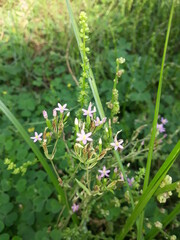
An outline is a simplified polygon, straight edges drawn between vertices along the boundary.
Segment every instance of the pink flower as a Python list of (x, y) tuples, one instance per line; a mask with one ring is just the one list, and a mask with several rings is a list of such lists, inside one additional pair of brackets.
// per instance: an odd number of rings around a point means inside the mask
[(79, 209), (79, 205), (74, 203), (71, 208), (72, 208), (73, 213), (74, 212), (77, 212)]
[(105, 176), (108, 177), (109, 177), (108, 172), (109, 174), (110, 170), (106, 170), (106, 168), (107, 167), (103, 166), (103, 170), (99, 170), (97, 171), (101, 173), (100, 178), (101, 176), (101, 178)]
[(56, 117), (57, 116), (57, 112), (55, 108), (53, 111), (53, 117)]
[(121, 181), (124, 181), (124, 177), (121, 171), (119, 175)]
[(115, 151), (116, 150), (119, 148), (121, 151), (123, 149), (122, 142), (123, 144), (123, 140), (121, 138), (118, 142), (117, 139), (115, 136), (114, 141), (115, 142), (109, 144), (114, 147)]
[(46, 119), (48, 119), (48, 115), (46, 111), (44, 109), (43, 112), (43, 117)]
[(84, 145), (88, 142), (86, 141), (93, 141), (93, 139), (88, 137), (92, 135), (92, 133), (90, 132), (86, 134), (85, 133), (83, 128), (81, 131), (81, 133), (77, 133), (78, 139), (77, 137), (76, 141), (82, 141)]
[(127, 179), (128, 183), (130, 187), (132, 186), (134, 181), (134, 177), (130, 178), (132, 179), (128, 178)]
[(117, 173), (118, 169), (117, 167), (115, 168), (114, 169), (114, 173)]
[(39, 133), (35, 132), (35, 136), (30, 138), (34, 140), (34, 142), (41, 141), (42, 140), (41, 135), (42, 137), (42, 133), (38, 134)]
[(169, 122), (168, 121), (168, 120), (162, 117), (161, 119), (161, 123), (164, 125)]
[(66, 108), (67, 104), (65, 104), (62, 106), (59, 102), (58, 104), (58, 108), (55, 108), (56, 111), (60, 111), (62, 113), (67, 110), (69, 109)]
[(82, 109), (83, 113), (84, 111), (83, 115), (93, 117), (93, 113), (97, 112), (96, 111), (96, 109), (94, 106), (94, 110), (91, 110), (92, 106), (91, 101), (88, 108), (88, 110)]
[(101, 179), (101, 175), (99, 175), (98, 178), (99, 182)]
[(165, 128), (164, 128), (163, 124), (157, 124), (157, 129), (160, 133), (165, 132)]
[(98, 116), (95, 121), (94, 119), (95, 125), (96, 126), (98, 126), (104, 123), (105, 123), (105, 122), (107, 118), (106, 117), (101, 120), (100, 119)]

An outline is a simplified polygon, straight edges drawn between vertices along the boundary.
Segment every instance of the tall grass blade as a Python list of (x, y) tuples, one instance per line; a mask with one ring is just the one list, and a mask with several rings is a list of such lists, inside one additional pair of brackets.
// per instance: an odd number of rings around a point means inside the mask
[[(60, 197), (62, 202), (67, 208), (69, 211), (69, 204), (66, 197), (65, 193), (61, 186), (60, 186), (58, 181), (55, 175), (46, 161), (41, 153), (37, 147), (30, 138), (29, 136), (23, 127), (20, 123), (15, 117), (9, 110), (1, 100), (0, 101), (0, 109), (7, 117), (9, 119), (19, 132), (30, 147), (35, 154), (42, 165), (47, 173), (55, 188), (57, 192)], [(77, 221), (77, 219), (75, 215), (72, 216), (74, 223), (78, 222)]]
[[(143, 191), (145, 191), (148, 185), (149, 181), (149, 179), (151, 164), (153, 152), (154, 144), (156, 133), (157, 124), (159, 111), (160, 102), (162, 85), (163, 76), (163, 72), (166, 55), (168, 43), (170, 32), (172, 19), (173, 15), (174, 7), (174, 0), (173, 1), (169, 18), (168, 26), (164, 48), (162, 61), (160, 75), (158, 89), (156, 103), (154, 117), (152, 131), (149, 147), (149, 150), (148, 155), (146, 168), (145, 175), (144, 183), (143, 187)], [(141, 240), (142, 238), (142, 233), (144, 217), (144, 213), (142, 213), (139, 220), (139, 227), (138, 238), (136, 239)]]
[(136, 220), (144, 209), (149, 201), (156, 191), (162, 181), (171, 167), (175, 160), (179, 155), (180, 151), (180, 141), (179, 141), (171, 152), (170, 154), (164, 163), (156, 174), (143, 194), (140, 198), (135, 208), (131, 214), (131, 215), (127, 220), (125, 225), (122, 231), (117, 237), (116, 239), (120, 240), (124, 239), (124, 238), (131, 228)]
[[(180, 202), (179, 202), (170, 214), (164, 218), (162, 222), (163, 228), (167, 226), (176, 216), (180, 214)], [(146, 236), (145, 239), (148, 240), (154, 239), (159, 232), (159, 229), (154, 227)]]

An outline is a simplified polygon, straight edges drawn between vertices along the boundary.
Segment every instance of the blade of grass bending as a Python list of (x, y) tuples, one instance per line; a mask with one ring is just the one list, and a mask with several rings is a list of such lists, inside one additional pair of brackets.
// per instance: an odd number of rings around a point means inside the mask
[[(170, 214), (163, 219), (162, 223), (163, 227), (166, 227), (176, 216), (180, 214), (180, 202), (179, 202)], [(150, 231), (145, 237), (145, 239), (149, 240), (154, 239), (159, 232), (159, 229), (154, 227), (154, 228), (150, 230)]]
[[(97, 88), (93, 73), (89, 63), (89, 75), (88, 80), (94, 97), (97, 107), (99, 113), (102, 120), (105, 116), (104, 111), (102, 105)], [(74, 32), (78, 45), (82, 60), (83, 62), (83, 54), (81, 50), (80, 46), (82, 42), (80, 37), (78, 28), (76, 22), (74, 18), (73, 12), (72, 12), (69, 0), (66, 0), (66, 3), (68, 11), (72, 25)], [(114, 150), (114, 155), (117, 160), (123, 175), (125, 180), (126, 186), (129, 192), (132, 208), (134, 208), (134, 201), (132, 195), (131, 190), (128, 184), (127, 179), (123, 165), (120, 159), (119, 154), (115, 151)], [(107, 127), (107, 123), (106, 122), (105, 127)]]
[(123, 228), (122, 232), (118, 235), (117, 235), (116, 239), (120, 240), (124, 239), (124, 238), (131, 228), (136, 220), (144, 209), (147, 204), (156, 191), (162, 181), (171, 167), (175, 160), (179, 155), (180, 151), (180, 141), (179, 141), (171, 152), (166, 160), (150, 183), (149, 185), (140, 198), (137, 205), (136, 204), (135, 208), (131, 214), (131, 215), (127, 220), (125, 225)]
[[(166, 55), (168, 43), (170, 32), (172, 19), (173, 15), (174, 7), (174, 0), (173, 1), (169, 18), (168, 26), (164, 48), (162, 61), (160, 75), (158, 89), (156, 103), (154, 116), (152, 132), (149, 146), (149, 150), (148, 155), (146, 167), (145, 176), (143, 188), (143, 192), (145, 191), (148, 185), (150, 172), (152, 158), (153, 152), (154, 144), (156, 133), (157, 124), (159, 111), (160, 101), (162, 85), (163, 73), (164, 66)], [(142, 213), (139, 219), (139, 230), (137, 239), (140, 240), (141, 240), (143, 235), (142, 234), (143, 225), (144, 217), (144, 213)]]
[[(9, 110), (1, 100), (0, 101), (0, 109), (7, 117), (9, 119), (19, 132), (30, 147), (35, 154), (42, 165), (47, 173), (55, 188), (57, 192), (61, 198), (62, 203), (66, 206), (68, 210), (70, 209), (69, 204), (66, 197), (65, 193), (61, 186), (60, 186), (58, 181), (56, 177), (52, 171), (50, 167), (46, 161), (36, 145), (32, 141), (22, 125), (20, 123), (15, 117)], [(75, 223), (77, 223), (77, 217), (74, 215), (72, 216), (74, 224)]]

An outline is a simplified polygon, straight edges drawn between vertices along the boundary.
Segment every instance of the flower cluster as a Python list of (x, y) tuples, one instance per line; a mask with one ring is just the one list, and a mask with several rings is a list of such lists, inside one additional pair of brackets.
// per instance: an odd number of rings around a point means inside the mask
[[(51, 134), (52, 136), (52, 132), (56, 132), (56, 134), (61, 127), (62, 129), (62, 120), (60, 125), (60, 121), (59, 124), (58, 128), (56, 125), (57, 123), (57, 111), (59, 111), (61, 116), (63, 117), (64, 112), (68, 110), (67, 107), (66, 109), (67, 104), (62, 105), (59, 103), (58, 102), (58, 107), (53, 110), (53, 115), (54, 119), (53, 120), (51, 124), (51, 122), (48, 118), (48, 114), (46, 110), (43, 110), (42, 114), (43, 114), (44, 119), (46, 120), (46, 124), (48, 128), (52, 131)], [(29, 137), (35, 142), (40, 141), (42, 141), (42, 137), (43, 133), (39, 133), (35, 132), (33, 137)], [(70, 113), (68, 112), (66, 117), (68, 117)], [(44, 136), (47, 136), (47, 134), (44, 134)], [(46, 142), (45, 140), (44, 142)]]
[(28, 161), (22, 164), (21, 166), (17, 167), (17, 165), (10, 159), (6, 158), (4, 162), (5, 165), (7, 165), (7, 170), (11, 170), (13, 172), (11, 173), (15, 175), (17, 174), (21, 174), (22, 176), (27, 172), (27, 168), (30, 166), (35, 165), (37, 163), (37, 159), (35, 159), (32, 161)]
[[(161, 194), (160, 193), (157, 197), (157, 200), (161, 203), (165, 203), (168, 198), (170, 198), (170, 197), (172, 194), (172, 192), (170, 191), (166, 192), (165, 192)], [(172, 177), (168, 175), (166, 175), (166, 176), (160, 185), (160, 188), (162, 188), (172, 183)]]

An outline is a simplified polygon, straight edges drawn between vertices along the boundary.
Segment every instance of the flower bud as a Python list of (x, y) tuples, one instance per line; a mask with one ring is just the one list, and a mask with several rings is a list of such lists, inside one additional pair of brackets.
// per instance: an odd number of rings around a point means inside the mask
[(125, 58), (121, 57), (117, 59), (117, 62), (121, 64), (123, 64), (125, 62)]
[(48, 117), (48, 115), (46, 111), (44, 109), (43, 112), (43, 116), (46, 120)]
[(172, 235), (171, 237), (170, 235), (170, 240), (176, 240), (177, 239), (176, 235)]
[(123, 68), (122, 70), (119, 70), (116, 74), (119, 79), (121, 76), (124, 72)]
[(162, 223), (158, 221), (157, 220), (154, 224), (156, 228), (158, 228), (162, 229)]
[(78, 119), (76, 117), (74, 122), (77, 127), (78, 125)]
[(57, 116), (57, 112), (55, 108), (53, 111), (53, 117), (56, 117)]

